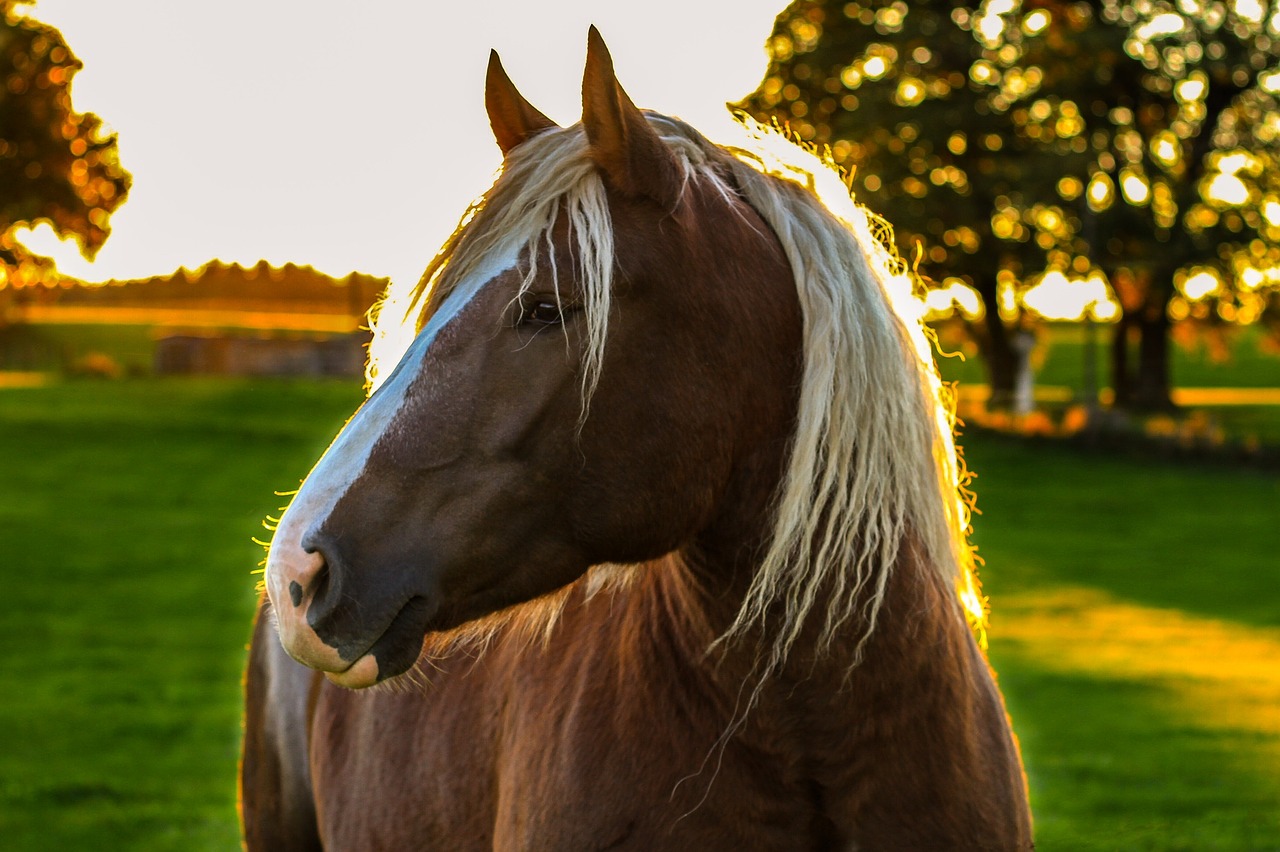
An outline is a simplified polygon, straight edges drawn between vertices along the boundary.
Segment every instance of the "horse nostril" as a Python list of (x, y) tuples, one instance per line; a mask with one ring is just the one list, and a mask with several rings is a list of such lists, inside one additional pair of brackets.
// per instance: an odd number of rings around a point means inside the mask
[(322, 535), (312, 531), (305, 535), (300, 542), (301, 548), (306, 555), (304, 570), (298, 573), (294, 579), (290, 581), (288, 589), (291, 600), (295, 607), (301, 607), (308, 597), (313, 601), (323, 598), (329, 583), (331, 570), (331, 562), (326, 550), (327, 541)]

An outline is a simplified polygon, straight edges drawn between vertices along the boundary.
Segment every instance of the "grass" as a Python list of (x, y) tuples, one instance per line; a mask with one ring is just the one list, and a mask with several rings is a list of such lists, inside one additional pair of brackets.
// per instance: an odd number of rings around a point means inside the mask
[(1280, 845), (1280, 630), (1274, 531), (1280, 484), (1273, 475), (1083, 456), (1055, 446), (1034, 446), (976, 435), (965, 442), (983, 514), (975, 519), (975, 541), (986, 562), (983, 585), (993, 604), (990, 654), (1025, 750), (1041, 849), (1280, 850)]
[[(292, 488), (360, 398), (355, 384), (211, 380), (130, 380), (110, 383), (74, 382), (0, 391), (0, 551), (5, 560), (0, 619), (0, 832), (5, 850), (222, 850), (236, 848), (235, 767), (239, 733), (239, 678), (253, 601), (259, 520), (279, 504), (271, 491)], [(1236, 470), (1178, 467), (1072, 454), (1064, 448), (1007, 443), (983, 434), (966, 441), (984, 514), (975, 520), (987, 591), (993, 601), (991, 656), (1024, 747), (1042, 850), (1280, 850), (1280, 627), (1273, 531), (1279, 487), (1275, 479)]]
[(64, 384), (42, 389), (0, 391), (0, 440), (4, 487), (0, 497), (0, 553), (4, 554), (5, 590), (0, 605), (0, 785), (0, 835), (7, 850), (116, 849), (197, 850), (238, 848), (234, 801), (242, 653), (255, 596), (252, 570), (263, 553), (249, 538), (262, 532), (258, 522), (281, 502), (271, 492), (291, 488), (359, 397), (355, 388), (331, 385), (150, 381)]

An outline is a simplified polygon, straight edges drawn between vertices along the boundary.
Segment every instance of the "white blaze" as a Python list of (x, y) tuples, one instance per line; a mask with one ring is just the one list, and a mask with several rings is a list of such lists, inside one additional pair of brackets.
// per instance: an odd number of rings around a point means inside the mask
[(516, 265), (519, 247), (510, 247), (494, 253), (486, 263), (458, 286), (443, 302), (398, 362), (394, 371), (350, 419), (308, 475), (280, 521), (269, 550), (265, 584), (276, 607), (288, 600), (287, 579), (281, 572), (300, 551), (302, 537), (315, 521), (328, 516), (365, 469), (373, 447), (395, 420), (405, 402), (408, 389), (421, 370), (429, 350), (437, 335), (465, 309), (487, 284)]

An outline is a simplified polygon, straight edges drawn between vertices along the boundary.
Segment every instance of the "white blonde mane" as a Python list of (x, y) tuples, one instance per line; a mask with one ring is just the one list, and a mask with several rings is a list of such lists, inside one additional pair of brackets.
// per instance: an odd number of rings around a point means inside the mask
[[(681, 121), (649, 113), (649, 121), (684, 166), (686, 182), (698, 182), (722, 194), (740, 192), (776, 234), (793, 270), (803, 318), (804, 366), (797, 421), (788, 468), (778, 493), (772, 541), (734, 622), (717, 642), (733, 639), (767, 623), (772, 639), (763, 662), (769, 671), (780, 665), (812, 617), (820, 619), (819, 645), (825, 651), (849, 619), (861, 614), (853, 662), (875, 628), (890, 572), (907, 545), (954, 587), (975, 628), (981, 630), (985, 618), (966, 535), (969, 518), (955, 446), (950, 394), (938, 378), (912, 277), (876, 234), (888, 226), (854, 203), (838, 174), (824, 161), (747, 119), (740, 144), (719, 148)], [(414, 287), (393, 287), (375, 313), (368, 371), (369, 385), (374, 388), (433, 310), (490, 252), (512, 244), (526, 247), (524, 289), (533, 284), (540, 244), (551, 248), (551, 229), (561, 211), (567, 216), (577, 253), (587, 328), (582, 386), (584, 418), (605, 355), (613, 265), (613, 232), (603, 185), (580, 126), (545, 131), (512, 151), (494, 186), (472, 206)], [(560, 594), (513, 609), (512, 618), (487, 619), (456, 638), (483, 646), (501, 624), (519, 621), (530, 635), (550, 630), (566, 598)], [(727, 184), (713, 166), (731, 171), (736, 189)]]

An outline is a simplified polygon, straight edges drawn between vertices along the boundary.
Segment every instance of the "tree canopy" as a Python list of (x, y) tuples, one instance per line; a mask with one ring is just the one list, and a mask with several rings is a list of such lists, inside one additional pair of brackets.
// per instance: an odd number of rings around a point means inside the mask
[(110, 216), (126, 198), (131, 178), (118, 161), (116, 137), (107, 131), (98, 116), (74, 112), (70, 96), (70, 79), (82, 67), (57, 30), (23, 16), (15, 0), (0, 0), (0, 277), (0, 288), (20, 287), (46, 279), (52, 271), (52, 263), (27, 251), (14, 237), (17, 229), (47, 222), (62, 236), (76, 237), (85, 256), (92, 257), (108, 237)]
[[(1008, 326), (1020, 320), (1026, 288), (1048, 279), (1109, 282), (1122, 308), (1113, 343), (1113, 382), (1120, 403), (1153, 407), (1168, 404), (1167, 344), (1170, 319), (1204, 318), (1231, 323), (1256, 322), (1276, 300), (1270, 288), (1280, 273), (1280, 203), (1275, 178), (1280, 120), (1275, 96), (1280, 87), (1276, 45), (1280, 34), (1280, 0), (1197, 0), (1121, 2), (1114, 0), (988, 0), (976, 6), (949, 0), (834, 2), (798, 0), (779, 16), (769, 44), (771, 63), (762, 85), (741, 104), (758, 118), (782, 120), (803, 140), (830, 146), (833, 160), (856, 171), (854, 186), (861, 198), (895, 224), (904, 257), (919, 249), (920, 271), (933, 287), (954, 290), (962, 282), (980, 295), (985, 309), (974, 327), (997, 396), (1012, 385)], [(1139, 338), (1136, 366), (1128, 356), (1132, 337)]]

